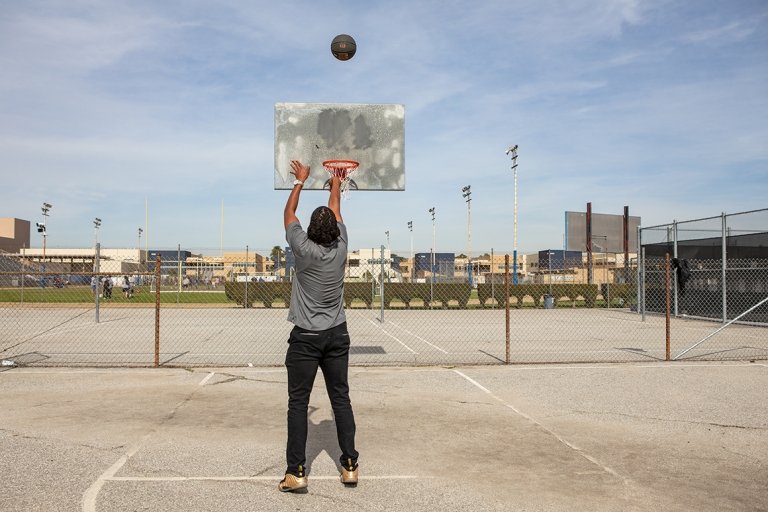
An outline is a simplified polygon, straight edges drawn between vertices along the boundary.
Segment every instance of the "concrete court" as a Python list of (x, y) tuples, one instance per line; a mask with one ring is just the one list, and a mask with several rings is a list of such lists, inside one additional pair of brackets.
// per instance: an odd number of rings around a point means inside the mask
[(350, 376), (361, 457), (361, 483), (356, 489), (344, 489), (337, 480), (335, 431), (320, 375), (311, 402), (309, 456), (310, 492), (302, 495), (281, 494), (275, 489), (284, 467), (286, 376), (281, 368), (143, 369), (15, 368), (0, 372), (0, 475), (0, 511), (220, 511), (430, 510), (453, 511), (719, 511), (768, 510), (768, 410), (765, 405), (768, 364), (699, 362), (521, 366), (401, 368), (351, 368)]

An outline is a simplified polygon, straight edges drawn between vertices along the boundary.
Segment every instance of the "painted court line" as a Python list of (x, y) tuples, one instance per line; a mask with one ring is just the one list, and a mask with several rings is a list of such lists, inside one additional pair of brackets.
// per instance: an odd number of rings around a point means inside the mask
[[(162, 425), (162, 421), (161, 424), (153, 428), (148, 432), (137, 442), (128, 449), (117, 461), (98, 477), (84, 493), (81, 502), (82, 512), (96, 512), (96, 504), (99, 493), (105, 483), (115, 477), (117, 473), (128, 461), (132, 457), (139, 451), (149, 438)], [(194, 390), (187, 398), (178, 402), (171, 411), (166, 419), (171, 418), (194, 394)]]
[(379, 328), (384, 334), (390, 337), (399, 343), (409, 351), (414, 354), (418, 353), (412, 349), (395, 336), (391, 334), (379, 325), (376, 324), (373, 320), (369, 319), (369, 323), (370, 322), (375, 326)]
[(551, 435), (561, 443), (571, 449), (575, 451), (581, 456), (611, 475), (623, 480), (625, 484), (628, 483), (627, 479), (621, 476), (615, 471), (597, 460), (572, 443), (566, 440), (556, 433), (542, 424), (497, 396), (473, 379), (458, 370), (454, 369), (452, 371), (459, 375), (505, 406)]
[[(190, 481), (279, 481), (284, 475), (277, 475), (273, 476), (231, 476), (183, 477), (172, 476), (166, 477), (116, 477), (114, 476), (104, 479), (108, 481), (118, 482), (122, 481), (131, 482), (165, 482)], [(360, 479), (371, 480), (390, 480), (432, 478), (416, 475), (366, 475)], [(339, 475), (332, 476), (328, 475), (317, 476), (309, 475), (309, 480), (339, 480)]]
[(415, 338), (448, 355), (448, 352), (430, 342), (423, 338), (413, 333), (409, 330), (394, 322), (389, 321), (391, 324), (404, 331)]
[(697, 368), (726, 368), (756, 366), (768, 366), (764, 364), (749, 363), (739, 364), (678, 364), (674, 363), (646, 364), (639, 364), (630, 361), (628, 362), (622, 362), (606, 365), (592, 365), (588, 364), (580, 365), (567, 365), (547, 364), (544, 366), (539, 363), (526, 363), (532, 366), (519, 365), (504, 367), (507, 371), (551, 371), (567, 369), (573, 370), (592, 369), (600, 369), (623, 370), (638, 368), (646, 369), (651, 368), (674, 369)]
[(199, 386), (204, 386), (215, 374), (215, 372), (210, 372), (199, 384)]
[(144, 436), (109, 468), (97, 478), (95, 482), (87, 489), (82, 498), (82, 512), (96, 512), (96, 501), (99, 493), (106, 481), (112, 478), (123, 466), (140, 448), (153, 432), (151, 431)]

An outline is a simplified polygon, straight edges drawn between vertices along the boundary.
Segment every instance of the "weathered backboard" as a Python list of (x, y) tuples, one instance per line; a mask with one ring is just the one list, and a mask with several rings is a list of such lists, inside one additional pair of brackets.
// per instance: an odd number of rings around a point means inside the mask
[(354, 160), (360, 163), (358, 170), (352, 174), (351, 190), (368, 191), (405, 191), (404, 141), (404, 127), (405, 107), (399, 104), (339, 104), (275, 103), (275, 166), (274, 189), (292, 189), (294, 179), (290, 165), (291, 160), (298, 160), (311, 167), (310, 177), (304, 185), (304, 189), (323, 189), (329, 177), (321, 162), (328, 160)]

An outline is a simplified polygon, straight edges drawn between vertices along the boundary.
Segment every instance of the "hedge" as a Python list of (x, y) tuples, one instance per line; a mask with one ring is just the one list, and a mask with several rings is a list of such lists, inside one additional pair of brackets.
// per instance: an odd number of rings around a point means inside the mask
[[(466, 308), (472, 292), (471, 286), (464, 283), (385, 283), (385, 308), (392, 308), (395, 301), (402, 302), (407, 309), (413, 307), (413, 301), (420, 300), (425, 306), (448, 308), (455, 301), (457, 308)], [(564, 298), (573, 301), (583, 299), (587, 307), (594, 307), (598, 296), (605, 299), (609, 291), (611, 302), (621, 297), (626, 303), (634, 303), (636, 288), (634, 284), (613, 284), (609, 285), (585, 284), (552, 284), (551, 289), (556, 303)], [(292, 282), (256, 282), (248, 284), (248, 304), (260, 303), (268, 309), (276, 302), (290, 304)], [(521, 308), (526, 297), (530, 298), (536, 307), (543, 307), (543, 297), (550, 292), (550, 284), (517, 284), (509, 287), (512, 308)], [(347, 282), (344, 287), (344, 302), (348, 309), (355, 300), (363, 302), (367, 308), (371, 308), (374, 300), (373, 294), (378, 294), (379, 288), (371, 283)], [(478, 297), (482, 307), (487, 307), (493, 290), (493, 296), (499, 305), (504, 303), (504, 285), (479, 284), (477, 288)], [(227, 282), (225, 286), (225, 292), (228, 299), (241, 305), (245, 303), (245, 283), (235, 283)]]
[[(608, 284), (555, 284), (551, 285), (552, 294), (555, 298), (555, 304), (563, 298), (573, 301), (583, 299), (587, 307), (594, 307), (598, 295), (604, 300), (610, 299), (611, 303), (617, 299), (621, 298), (627, 303), (634, 303), (636, 296), (636, 285), (627, 283)], [(521, 284), (517, 285), (510, 285), (510, 295), (512, 306), (521, 309), (524, 297), (530, 297), (537, 308), (542, 304), (544, 296), (550, 294), (550, 284)], [(490, 284), (479, 284), (478, 289), (478, 296), (482, 306), (485, 307), (487, 302), (491, 298), (492, 288)], [(504, 285), (495, 284), (493, 288), (494, 297), (501, 305), (504, 301)]]
[[(471, 289), (468, 284), (435, 283), (430, 290), (430, 283), (387, 283), (385, 287), (385, 307), (392, 307), (392, 301), (400, 301), (404, 303), (406, 308), (410, 308), (412, 300), (421, 300), (425, 305), (430, 304), (430, 296), (432, 305), (440, 304), (444, 308), (449, 306), (450, 302), (455, 301), (462, 308), (466, 307), (470, 297)], [(290, 305), (292, 282), (254, 282), (247, 285), (248, 304), (260, 303), (265, 307), (270, 308), (277, 301)], [(347, 308), (351, 307), (353, 300), (363, 301), (368, 309), (373, 305), (373, 293), (379, 293), (378, 286), (374, 287), (371, 283), (345, 283), (344, 290), (344, 301)], [(225, 294), (228, 299), (241, 305), (245, 304), (246, 283), (236, 282), (226, 282), (225, 287)]]

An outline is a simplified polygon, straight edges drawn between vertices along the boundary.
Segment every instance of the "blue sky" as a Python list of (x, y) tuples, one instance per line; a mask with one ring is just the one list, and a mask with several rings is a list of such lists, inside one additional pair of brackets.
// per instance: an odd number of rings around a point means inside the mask
[[(406, 192), (354, 193), (342, 206), (353, 248), (378, 247), (390, 230), (392, 250), (405, 254), (411, 249), (407, 222), (413, 220), (415, 251), (428, 251), (432, 244), (431, 207), (436, 207), (437, 251), (466, 251), (467, 211), (460, 188), (472, 185), (472, 252), (512, 252), (513, 182), (506, 147), (519, 144), (518, 250), (528, 252), (562, 245), (565, 210), (584, 211), (589, 200), (595, 212), (622, 214), (624, 204), (647, 225), (768, 207), (768, 1), (668, 0), (344, 1), (44, 1), (0, 2), (0, 168), (3, 175), (0, 216), (40, 221), (40, 204), (52, 203), (48, 242), (51, 247), (92, 246), (94, 216), (103, 219), (98, 240), (108, 247), (135, 247), (138, 227), (145, 228), (145, 200), (149, 206), (149, 246), (177, 247), (217, 254), (221, 245), (220, 212), (224, 202), (224, 250), (284, 245), (282, 213), (287, 191), (273, 191), (275, 102), (403, 103), (406, 108)], [(328, 50), (331, 38), (341, 32), (356, 38), (359, 52), (350, 62), (335, 61)], [(322, 191), (302, 195), (298, 216), (306, 220), (314, 207), (328, 200)], [(42, 245), (35, 232), (33, 246)]]

